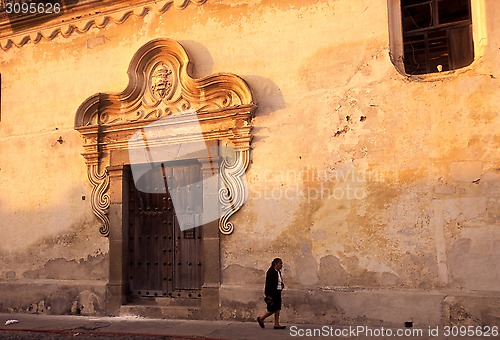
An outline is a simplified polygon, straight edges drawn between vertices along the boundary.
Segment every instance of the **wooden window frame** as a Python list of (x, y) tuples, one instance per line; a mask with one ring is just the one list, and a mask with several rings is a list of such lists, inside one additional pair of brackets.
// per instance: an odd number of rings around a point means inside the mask
[[(436, 70), (431, 73), (427, 73), (423, 72), (419, 74), (414, 74), (406, 72), (404, 60), (403, 25), (402, 19), (401, 0), (388, 0), (388, 18), (389, 32), (390, 58), (396, 69), (399, 73), (407, 77), (415, 77), (415, 79), (444, 76), (450, 72), (439, 72)], [(453, 72), (462, 69), (467, 70), (484, 56), (485, 48), (488, 44), (488, 39), (486, 25), (486, 7), (485, 0), (469, 0), (470, 4), (470, 20), (471, 29), (469, 30), (471, 39), (473, 56), (472, 61), (467, 65), (459, 67), (455, 65), (449, 69)], [(444, 24), (441, 28), (446, 28)]]
[[(456, 20), (443, 23), (440, 22), (440, 12), (439, 0), (428, 0), (415, 4), (404, 4), (405, 0), (401, 0), (401, 10), (403, 38), (403, 60), (406, 74), (425, 74), (452, 70), (470, 65), (474, 59), (472, 31), (472, 17), (470, 0), (466, 0), (467, 12), (464, 19)], [(411, 16), (408, 12), (419, 8), (424, 9), (429, 9), (429, 26), (425, 27), (411, 27), (411, 24), (406, 19), (412, 20), (414, 26), (418, 26)]]

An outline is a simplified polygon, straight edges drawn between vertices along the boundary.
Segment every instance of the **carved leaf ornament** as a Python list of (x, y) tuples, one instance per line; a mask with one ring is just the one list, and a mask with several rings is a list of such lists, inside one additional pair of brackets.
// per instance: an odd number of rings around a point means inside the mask
[(234, 229), (233, 223), (228, 220), (243, 204), (246, 198), (246, 186), (243, 178), (250, 162), (250, 144), (252, 139), (250, 122), (256, 107), (250, 90), (246, 82), (234, 74), (217, 74), (194, 80), (190, 75), (191, 64), (186, 52), (179, 43), (168, 39), (158, 39), (150, 42), (139, 49), (132, 59), (128, 70), (129, 84), (123, 92), (115, 94), (99, 93), (90, 97), (82, 103), (77, 112), (75, 120), (75, 129), (80, 132), (84, 140), (84, 150), (82, 154), (86, 160), (89, 181), (92, 187), (91, 202), (93, 211), (103, 224), (100, 230), (101, 234), (107, 236), (110, 229), (110, 222), (108, 212), (111, 202), (108, 193), (110, 181), (107, 168), (110, 164), (110, 155), (118, 151), (129, 151), (140, 146), (132, 138), (143, 133), (154, 124), (155, 130), (148, 130), (147, 146), (148, 152), (172, 146), (204, 141), (230, 147), (234, 150), (231, 157), (226, 157), (222, 151), (212, 159), (219, 164), (219, 198), (220, 208), (219, 229), (222, 234), (230, 234)]

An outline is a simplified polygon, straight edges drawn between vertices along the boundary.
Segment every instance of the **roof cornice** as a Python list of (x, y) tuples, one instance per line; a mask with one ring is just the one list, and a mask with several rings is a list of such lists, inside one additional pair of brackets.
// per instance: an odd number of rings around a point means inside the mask
[(199, 6), (207, 0), (165, 0), (161, 1), (143, 0), (136, 1), (124, 0), (116, 0), (94, 1), (90, 0), (81, 5), (74, 6), (69, 9), (63, 8), (60, 14), (50, 19), (39, 15), (34, 15), (10, 19), (5, 15), (0, 17), (0, 48), (5, 51), (14, 46), (21, 47), (30, 42), (36, 44), (44, 40), (52, 40), (59, 35), (66, 38), (75, 33), (85, 33), (93, 27), (100, 29), (105, 28), (109, 23), (122, 24), (131, 16), (143, 18), (150, 12), (164, 13), (171, 8), (184, 9), (191, 3)]

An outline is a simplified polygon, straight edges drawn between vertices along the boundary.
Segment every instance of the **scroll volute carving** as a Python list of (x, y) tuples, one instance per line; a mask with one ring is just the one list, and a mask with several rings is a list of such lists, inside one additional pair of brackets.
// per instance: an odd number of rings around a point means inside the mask
[[(126, 149), (133, 147), (126, 142), (134, 132), (147, 128), (153, 121), (165, 131), (148, 138), (157, 145), (179, 144), (197, 141), (218, 140), (221, 145), (229, 145), (235, 149), (236, 161), (220, 160), (221, 184), (219, 196), (221, 206), (220, 231), (225, 234), (233, 232), (233, 226), (229, 219), (242, 205), (247, 195), (243, 177), (250, 160), (251, 127), (250, 123), (256, 106), (248, 85), (238, 76), (231, 74), (217, 74), (194, 80), (190, 75), (191, 63), (186, 52), (179, 43), (168, 39), (156, 39), (140, 48), (134, 56), (128, 69), (129, 83), (124, 91), (116, 94), (100, 93), (90, 97), (79, 107), (75, 120), (75, 127), (84, 137), (84, 156), (89, 167), (89, 177), (93, 186), (94, 213), (106, 224), (110, 222), (106, 220), (109, 203), (105, 196), (108, 182), (106, 168), (107, 158), (102, 156), (112, 150)], [(193, 116), (201, 131), (189, 128), (193, 125)], [(96, 172), (96, 166), (103, 171)]]

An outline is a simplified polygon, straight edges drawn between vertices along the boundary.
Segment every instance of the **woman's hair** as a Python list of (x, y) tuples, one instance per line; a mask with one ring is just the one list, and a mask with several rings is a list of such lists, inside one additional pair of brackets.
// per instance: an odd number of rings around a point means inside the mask
[(272, 262), (271, 266), (273, 267), (277, 264), (283, 261), (279, 258), (275, 258)]

